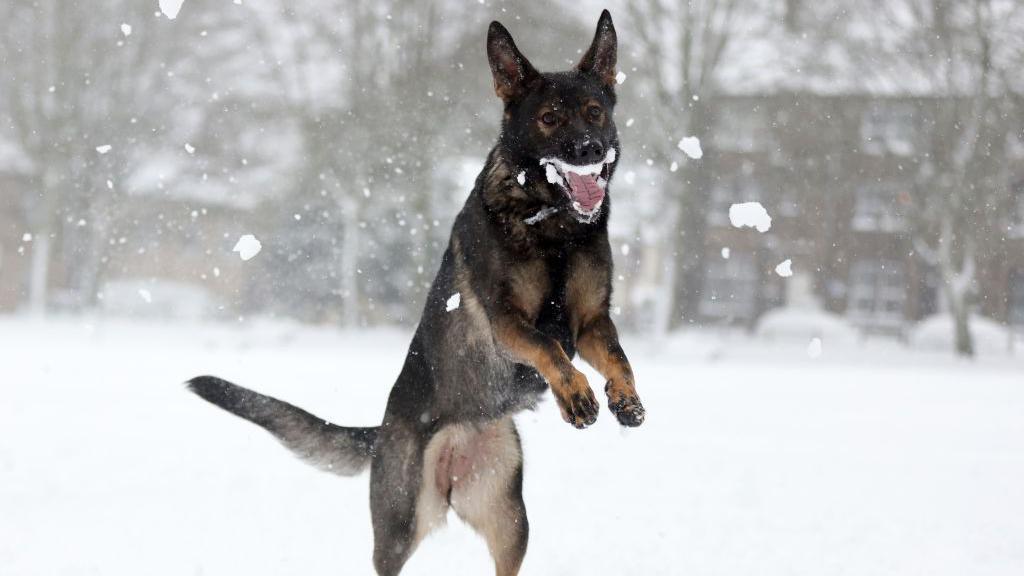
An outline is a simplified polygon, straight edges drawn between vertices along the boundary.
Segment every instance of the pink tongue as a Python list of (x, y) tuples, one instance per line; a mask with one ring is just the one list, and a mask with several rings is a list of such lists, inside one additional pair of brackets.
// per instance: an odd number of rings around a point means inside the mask
[(581, 209), (585, 212), (590, 212), (604, 199), (604, 190), (597, 184), (597, 175), (580, 175), (573, 172), (568, 172), (567, 177), (570, 190), (570, 194), (573, 200), (579, 203)]

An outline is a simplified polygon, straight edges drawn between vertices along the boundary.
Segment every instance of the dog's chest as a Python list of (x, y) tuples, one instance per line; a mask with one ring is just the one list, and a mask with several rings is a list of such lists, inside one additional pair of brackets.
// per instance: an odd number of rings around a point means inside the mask
[(566, 281), (568, 274), (568, 258), (564, 255), (541, 257), (518, 263), (510, 267), (508, 273), (508, 284), (514, 301), (530, 320), (536, 322), (544, 312), (555, 308), (562, 310), (566, 305)]

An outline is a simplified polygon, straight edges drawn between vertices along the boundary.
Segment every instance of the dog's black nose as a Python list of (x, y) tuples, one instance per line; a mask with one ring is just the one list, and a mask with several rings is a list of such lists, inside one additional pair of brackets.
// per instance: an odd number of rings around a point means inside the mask
[(573, 144), (572, 150), (573, 160), (583, 164), (592, 164), (603, 160), (604, 149), (601, 143), (593, 141), (586, 141)]

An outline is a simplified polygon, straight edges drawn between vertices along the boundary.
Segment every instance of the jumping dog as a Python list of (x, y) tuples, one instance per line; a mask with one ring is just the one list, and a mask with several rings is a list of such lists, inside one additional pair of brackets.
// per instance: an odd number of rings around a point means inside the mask
[[(533, 407), (549, 387), (565, 421), (580, 430), (596, 422), (599, 405), (584, 375), (570, 361), (577, 352), (607, 380), (605, 387), (609, 408), (623, 426), (640, 426), (646, 414), (634, 387), (634, 376), (609, 315), (612, 263), (607, 227), (610, 210), (609, 185), (621, 152), (614, 121), (617, 39), (610, 13), (603, 11), (592, 44), (573, 70), (553, 73), (539, 73), (516, 47), (510, 34), (498, 21), (490, 24), (486, 45), (496, 93), (504, 104), (501, 134), (454, 224), (451, 237), (402, 368), (390, 394), (381, 426), (369, 428), (340, 427), (291, 405), (207, 375), (190, 380), (189, 389), (215, 405), (262, 426), (303, 459), (338, 475), (354, 475), (369, 466), (375, 568), (380, 576), (396, 576), (422, 539), (444, 521), (449, 507), (486, 539), (499, 576), (517, 575), (526, 551), (529, 527), (522, 495), (523, 457), (513, 414)], [(448, 301), (458, 294), (459, 307), (449, 311)]]

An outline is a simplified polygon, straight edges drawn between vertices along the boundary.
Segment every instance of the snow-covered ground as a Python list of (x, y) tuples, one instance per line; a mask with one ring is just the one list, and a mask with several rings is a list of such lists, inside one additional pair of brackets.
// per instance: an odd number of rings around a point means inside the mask
[[(696, 575), (1020, 575), (1024, 566), (1024, 359), (993, 355), (972, 363), (958, 362), (948, 353), (920, 353), (886, 342), (823, 344), (820, 359), (808, 358), (807, 343), (766, 343), (737, 336), (693, 333), (658, 343), (626, 338), (649, 418), (642, 428), (623, 432), (605, 410), (590, 430), (576, 431), (561, 421), (552, 402), (518, 418), (526, 451), (525, 493), (531, 521), (531, 540), (523, 574)], [(367, 477), (342, 479), (319, 472), (294, 459), (265, 433), (186, 394), (180, 382), (199, 373), (214, 373), (283, 398), (342, 424), (376, 424), (407, 344), (407, 331), (377, 330), (349, 333), (264, 322), (233, 324), (166, 324), (77, 319), (42, 321), (0, 318), (0, 575), (372, 574)], [(450, 527), (425, 541), (406, 569), (409, 575), (487, 574), (491, 565), (482, 541), (453, 518)]]

